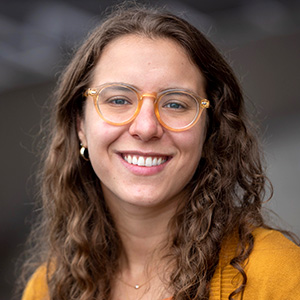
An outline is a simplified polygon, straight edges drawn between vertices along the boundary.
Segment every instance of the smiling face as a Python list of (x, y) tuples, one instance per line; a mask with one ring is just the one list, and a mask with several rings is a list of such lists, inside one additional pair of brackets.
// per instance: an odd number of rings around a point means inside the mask
[[(87, 98), (83, 117), (78, 123), (78, 134), (81, 141), (89, 150), (90, 161), (95, 172), (100, 179), (105, 199), (109, 203), (129, 203), (139, 206), (156, 206), (173, 203), (177, 206), (178, 201), (182, 201), (182, 191), (193, 175), (199, 162), (205, 137), (205, 110), (196, 125), (186, 131), (174, 132), (166, 129), (159, 123), (155, 115), (153, 103), (153, 97), (143, 97), (143, 102), (140, 112), (134, 121), (122, 126), (115, 126), (107, 123), (101, 119), (96, 110), (91, 97)], [(192, 63), (182, 47), (172, 40), (159, 38), (153, 39), (136, 35), (126, 35), (110, 42), (104, 50), (94, 70), (93, 79), (90, 87), (96, 87), (106, 83), (116, 82), (129, 84), (135, 87), (143, 93), (158, 93), (169, 88), (177, 88), (189, 90), (205, 98), (204, 81), (203, 76), (197, 67)]]

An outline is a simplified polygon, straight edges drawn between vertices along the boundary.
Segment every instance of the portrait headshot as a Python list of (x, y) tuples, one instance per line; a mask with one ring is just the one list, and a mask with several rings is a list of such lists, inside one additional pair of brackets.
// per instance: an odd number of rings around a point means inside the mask
[[(3, 218), (3, 258), (8, 268), (15, 270), (13, 275), (4, 269), (3, 274), (11, 284), (6, 293), (23, 300), (203, 300), (300, 299), (300, 228), (299, 213), (300, 137), (300, 104), (297, 100), (299, 31), (293, 25), (293, 10), (300, 9), (294, 2), (259, 1), (251, 4), (240, 1), (202, 1), (154, 2), (134, 1), (97, 3), (93, 1), (79, 4), (71, 1), (38, 6), (33, 0), (30, 21), (48, 25), (42, 34), (62, 38), (45, 48), (40, 38), (38, 43), (27, 31), (19, 47), (30, 44), (29, 35), (39, 48), (26, 57), (38, 62), (33, 75), (25, 77), (23, 85), (13, 87), (9, 80), (3, 82), (3, 109), (10, 107), (6, 117), (13, 119), (2, 126), (10, 144), (4, 151), (12, 151), (6, 157), (3, 195), (6, 214)], [(10, 134), (10, 122), (20, 131)], [(6, 35), (6, 46), (12, 41)], [(10, 52), (4, 47), (7, 60)]]

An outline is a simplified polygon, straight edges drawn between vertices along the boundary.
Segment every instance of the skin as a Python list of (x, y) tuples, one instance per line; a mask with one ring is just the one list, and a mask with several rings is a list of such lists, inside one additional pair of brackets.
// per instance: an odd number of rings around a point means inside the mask
[[(160, 242), (166, 239), (168, 222), (173, 215), (179, 203), (184, 201), (183, 192), (186, 185), (193, 175), (200, 160), (205, 136), (206, 115), (205, 111), (196, 125), (186, 131), (178, 132), (169, 131), (160, 125), (154, 113), (153, 97), (145, 97), (140, 113), (134, 121), (124, 126), (114, 126), (107, 123), (100, 118), (95, 109), (92, 98), (87, 98), (83, 119), (78, 120), (78, 135), (83, 145), (88, 148), (90, 160), (95, 172), (101, 181), (104, 197), (116, 222), (124, 247), (124, 254), (122, 262), (122, 277), (126, 275), (127, 281), (136, 283), (138, 279), (144, 278), (144, 265)], [(105, 83), (116, 82), (126, 83), (136, 87), (144, 93), (157, 93), (168, 88), (180, 88), (189, 90), (205, 98), (204, 79), (200, 71), (191, 61), (181, 46), (171, 40), (159, 38), (155, 39), (134, 35), (127, 35), (112, 41), (107, 45), (95, 67), (91, 87), (96, 87)], [(167, 162), (158, 167), (147, 168), (129, 165), (122, 157), (127, 154), (132, 154), (148, 156), (161, 156), (168, 157)]]

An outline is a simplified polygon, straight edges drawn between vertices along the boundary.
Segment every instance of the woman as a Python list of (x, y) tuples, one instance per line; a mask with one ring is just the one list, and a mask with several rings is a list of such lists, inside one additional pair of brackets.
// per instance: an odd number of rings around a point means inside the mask
[(56, 96), (55, 113), (49, 144), (46, 153), (42, 178), (43, 213), (38, 245), (40, 266), (31, 278), (23, 295), (23, 299), (113, 299), (298, 299), (300, 295), (300, 249), (280, 233), (268, 228), (261, 215), (261, 206), (264, 195), (266, 178), (262, 168), (256, 139), (252, 133), (245, 114), (242, 93), (231, 69), (216, 50), (199, 31), (185, 21), (171, 14), (142, 8), (133, 8), (117, 11), (92, 33), (80, 48), (62, 76)]

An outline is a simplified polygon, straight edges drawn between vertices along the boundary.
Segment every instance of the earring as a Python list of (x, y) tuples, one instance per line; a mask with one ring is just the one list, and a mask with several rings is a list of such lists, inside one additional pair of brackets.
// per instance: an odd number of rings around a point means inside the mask
[(80, 143), (81, 148), (80, 149), (80, 154), (84, 160), (89, 161), (88, 149), (81, 144)]

